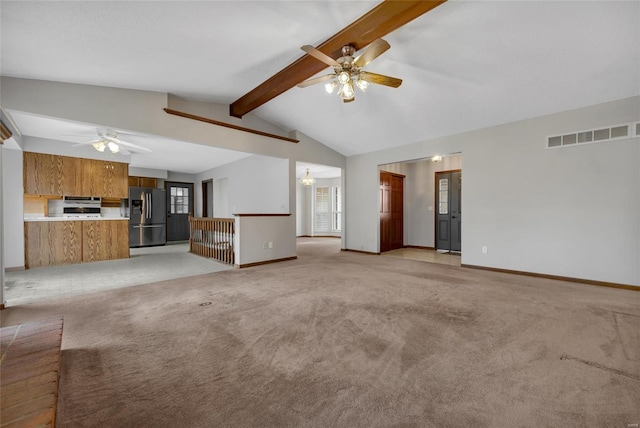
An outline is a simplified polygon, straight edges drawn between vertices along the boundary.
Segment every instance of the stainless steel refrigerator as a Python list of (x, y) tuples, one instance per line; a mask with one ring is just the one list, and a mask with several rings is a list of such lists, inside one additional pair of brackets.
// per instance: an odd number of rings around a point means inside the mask
[(129, 226), (130, 248), (160, 245), (166, 244), (166, 198), (164, 189), (133, 187), (129, 187)]

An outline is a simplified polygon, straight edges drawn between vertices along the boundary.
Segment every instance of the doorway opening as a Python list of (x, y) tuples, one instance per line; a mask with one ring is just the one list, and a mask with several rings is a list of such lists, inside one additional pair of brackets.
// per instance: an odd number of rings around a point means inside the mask
[(213, 199), (214, 201), (213, 192), (213, 180), (211, 179), (202, 182), (202, 217), (213, 217), (214, 210), (213, 209)]
[[(386, 241), (385, 233), (381, 228), (379, 240), (380, 245), (379, 250), (382, 254), (410, 259), (455, 265), (461, 265), (462, 220), (461, 215), (461, 179), (456, 176), (457, 183), (451, 184), (451, 174), (446, 183), (446, 200), (444, 199), (445, 187), (443, 183), (443, 192), (439, 191), (437, 173), (459, 173), (461, 177), (462, 167), (462, 153), (452, 153), (441, 157), (437, 156), (388, 164), (379, 165), (377, 170), (404, 176), (402, 203), (402, 240), (400, 248), (388, 251)], [(440, 238), (437, 230), (440, 207), (444, 211), (445, 205), (449, 214), (446, 246), (442, 241), (445, 237)], [(378, 204), (381, 211), (384, 202), (384, 193), (381, 188)], [(443, 196), (442, 205), (437, 198), (441, 192)]]
[[(296, 162), (296, 237), (328, 237), (341, 238), (343, 227), (343, 212), (342, 169), (338, 167), (300, 162)], [(306, 178), (308, 174), (312, 179), (305, 185), (301, 179)]]
[(436, 250), (442, 252), (461, 253), (461, 229), (462, 203), (461, 205), (462, 174), (461, 170), (451, 170), (449, 171), (440, 171), (435, 173), (435, 205), (436, 209), (435, 222), (435, 236)]

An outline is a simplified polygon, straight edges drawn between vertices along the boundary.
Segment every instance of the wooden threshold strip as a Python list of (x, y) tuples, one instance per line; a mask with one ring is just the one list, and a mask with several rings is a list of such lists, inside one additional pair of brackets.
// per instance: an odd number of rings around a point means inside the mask
[(229, 128), (245, 132), (294, 143), (298, 143), (299, 140), (286, 137), (261, 131), (232, 124), (188, 113), (168, 108), (163, 108), (164, 111), (169, 114), (178, 116), (215, 125)]

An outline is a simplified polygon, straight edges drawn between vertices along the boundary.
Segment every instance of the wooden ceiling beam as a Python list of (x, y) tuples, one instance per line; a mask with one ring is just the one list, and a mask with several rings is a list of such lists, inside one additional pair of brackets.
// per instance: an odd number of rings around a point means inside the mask
[[(386, 35), (445, 2), (447, 0), (428, 1), (386, 0), (318, 46), (317, 49), (335, 59), (341, 57), (341, 49), (344, 45), (351, 44), (358, 50), (363, 48), (375, 40)], [(262, 105), (303, 81), (313, 76), (328, 66), (307, 54), (300, 58), (237, 100), (230, 105), (230, 115), (239, 118)]]

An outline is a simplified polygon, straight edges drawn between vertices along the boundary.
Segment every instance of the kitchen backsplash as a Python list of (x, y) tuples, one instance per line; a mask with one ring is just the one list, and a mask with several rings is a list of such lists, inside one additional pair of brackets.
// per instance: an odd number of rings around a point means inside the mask
[[(50, 217), (62, 217), (63, 213), (63, 200), (48, 200), (48, 211)], [(122, 217), (120, 208), (113, 208), (101, 207), (101, 216), (108, 218), (120, 218)], [(44, 216), (44, 213), (40, 214)]]

